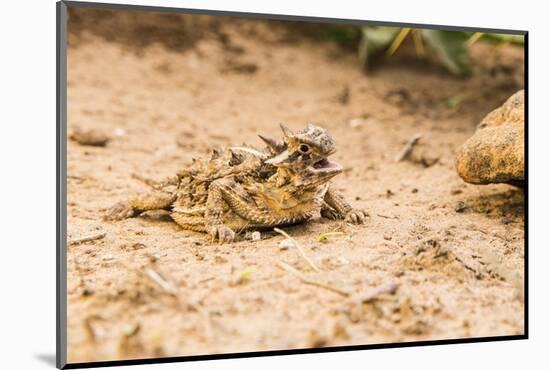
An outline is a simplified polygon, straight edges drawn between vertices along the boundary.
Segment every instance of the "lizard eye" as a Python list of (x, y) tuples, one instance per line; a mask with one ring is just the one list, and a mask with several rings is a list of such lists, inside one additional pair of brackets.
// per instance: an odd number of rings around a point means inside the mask
[(299, 151), (303, 153), (308, 153), (310, 149), (310, 147), (309, 146), (305, 144), (301, 144), (299, 147)]

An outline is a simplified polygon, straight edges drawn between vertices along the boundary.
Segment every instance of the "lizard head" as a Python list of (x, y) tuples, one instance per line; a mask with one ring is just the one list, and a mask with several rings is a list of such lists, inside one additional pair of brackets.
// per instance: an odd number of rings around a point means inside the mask
[(281, 125), (284, 137), (283, 141), (276, 141), (260, 136), (267, 144), (274, 156), (264, 161), (277, 167), (293, 172), (299, 181), (300, 185), (307, 186), (317, 186), (326, 182), (336, 175), (342, 172), (343, 168), (337, 163), (329, 160), (328, 157), (335, 152), (334, 142), (331, 136), (322, 128), (309, 123), (304, 130), (295, 132)]

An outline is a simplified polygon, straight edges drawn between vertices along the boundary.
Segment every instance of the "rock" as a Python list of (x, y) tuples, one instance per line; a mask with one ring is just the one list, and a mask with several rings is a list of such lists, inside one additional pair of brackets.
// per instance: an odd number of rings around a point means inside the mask
[(455, 167), (458, 174), (464, 181), (474, 184), (505, 183), (523, 187), (524, 180), (524, 91), (520, 90), (509, 98), (504, 104), (487, 115), (478, 126), (475, 134), (462, 145), (457, 154), (455, 162)]
[(292, 240), (288, 239), (283, 239), (283, 240), (279, 242), (279, 249), (282, 250), (287, 250), (290, 248), (295, 246), (295, 244)]
[(261, 233), (259, 231), (255, 231), (251, 233), (251, 240), (254, 241), (260, 241), (261, 239)]
[(101, 131), (97, 129), (89, 129), (87, 130), (76, 127), (69, 136), (69, 138), (75, 141), (81, 145), (90, 146), (97, 146), (101, 147), (105, 146), (110, 139), (106, 134)]

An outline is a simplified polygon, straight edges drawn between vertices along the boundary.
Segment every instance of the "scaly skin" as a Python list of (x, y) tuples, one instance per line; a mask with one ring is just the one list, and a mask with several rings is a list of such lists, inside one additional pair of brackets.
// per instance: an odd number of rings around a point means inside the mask
[(177, 189), (169, 191), (165, 189), (115, 205), (104, 217), (109, 220), (117, 220), (136, 216), (146, 211), (162, 210), (168, 212), (174, 221), (184, 229), (207, 233), (222, 243), (234, 240), (235, 234), (243, 230), (298, 224), (308, 220), (320, 212), (322, 217), (333, 219), (345, 219), (348, 223), (360, 224), (365, 222), (366, 213), (352, 208), (340, 193), (331, 186), (330, 179), (342, 171), (341, 166), (328, 160), (328, 156), (334, 152), (334, 145), (331, 137), (322, 129), (309, 124), (306, 130), (294, 133), (283, 126), (284, 140), (276, 141), (260, 136), (269, 145), (263, 152), (250, 148), (229, 148), (223, 152), (215, 151), (208, 161), (195, 161), (193, 165), (179, 173), (176, 180), (166, 181), (167, 186), (176, 184)]

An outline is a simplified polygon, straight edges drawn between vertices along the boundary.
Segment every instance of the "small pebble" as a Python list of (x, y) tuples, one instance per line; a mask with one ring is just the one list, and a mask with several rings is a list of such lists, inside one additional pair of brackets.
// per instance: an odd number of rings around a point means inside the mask
[(362, 118), (354, 118), (349, 121), (349, 126), (352, 128), (358, 128), (366, 124), (366, 120)]
[(216, 255), (214, 258), (214, 263), (219, 264), (227, 263), (228, 262), (226, 258), (222, 257), (223, 256)]
[(82, 145), (89, 146), (97, 146), (102, 147), (106, 145), (109, 140), (109, 137), (99, 130), (95, 129), (84, 130), (77, 127), (73, 131), (70, 135), (70, 139)]
[(338, 264), (343, 265), (347, 265), (351, 262), (345, 258), (340, 256), (336, 260)]
[(255, 231), (251, 233), (251, 240), (254, 241), (260, 241), (261, 239), (261, 233), (259, 231)]
[(463, 212), (467, 207), (466, 206), (464, 202), (460, 201), (457, 204), (456, 208), (455, 206), (455, 211), (459, 213)]
[(290, 249), (289, 248), (294, 246), (294, 242), (292, 240), (288, 239), (283, 239), (279, 244), (279, 248), (281, 251), (286, 250)]

